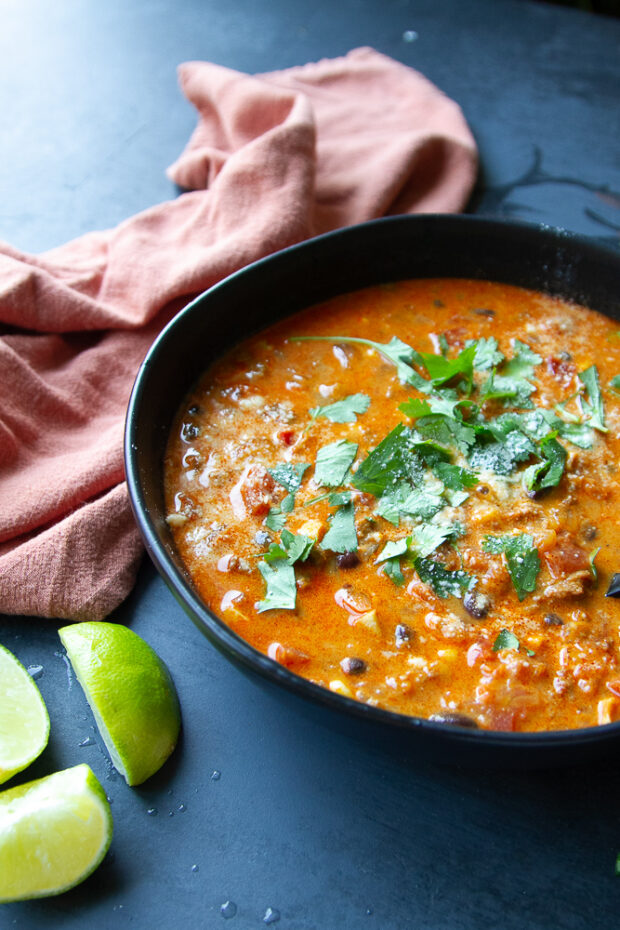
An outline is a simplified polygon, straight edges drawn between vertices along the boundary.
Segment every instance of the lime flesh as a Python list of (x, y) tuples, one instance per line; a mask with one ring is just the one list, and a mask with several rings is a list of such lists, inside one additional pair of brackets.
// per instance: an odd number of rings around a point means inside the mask
[(24, 667), (10, 651), (0, 645), (0, 785), (25, 768), (43, 751), (48, 741), (50, 724), (48, 713), (38, 688)]
[(104, 791), (88, 765), (82, 764), (0, 793), (0, 903), (58, 894), (80, 883), (100, 864), (109, 846), (112, 835), (112, 816)]
[(151, 647), (138, 635), (123, 625), (106, 622), (83, 622), (59, 629), (59, 635), (78, 679), (86, 695), (100, 732), (114, 765), (130, 785), (138, 785), (157, 771), (171, 754), (177, 742), (180, 726), (180, 708), (175, 688), (167, 668)]

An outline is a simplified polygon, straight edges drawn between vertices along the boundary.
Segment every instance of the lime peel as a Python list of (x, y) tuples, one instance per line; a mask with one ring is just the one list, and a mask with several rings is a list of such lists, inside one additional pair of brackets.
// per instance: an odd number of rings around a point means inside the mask
[(0, 793), (0, 903), (59, 894), (73, 887), (90, 875), (103, 859), (110, 845), (113, 829), (110, 806), (102, 787), (88, 765), (82, 764)]
[(50, 726), (49, 716), (44, 702), (37, 685), (17, 658), (6, 647), (0, 646), (0, 785), (24, 769), (41, 754), (48, 742)]
[(77, 678), (85, 693), (101, 735), (114, 765), (130, 786), (141, 784), (162, 766), (175, 747), (180, 729), (180, 708), (174, 684), (166, 666), (149, 645), (133, 631), (121, 624), (91, 621), (60, 628), (59, 634)]

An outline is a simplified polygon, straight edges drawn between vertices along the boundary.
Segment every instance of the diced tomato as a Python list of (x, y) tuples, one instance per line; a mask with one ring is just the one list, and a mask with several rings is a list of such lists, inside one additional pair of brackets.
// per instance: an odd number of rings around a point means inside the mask
[(286, 445), (289, 446), (293, 444), (295, 440), (295, 433), (291, 428), (286, 428), (281, 430), (277, 433), (278, 439)]
[(589, 570), (590, 565), (588, 553), (568, 538), (563, 538), (552, 548), (544, 553), (544, 557), (550, 572), (554, 578), (564, 577), (579, 571)]

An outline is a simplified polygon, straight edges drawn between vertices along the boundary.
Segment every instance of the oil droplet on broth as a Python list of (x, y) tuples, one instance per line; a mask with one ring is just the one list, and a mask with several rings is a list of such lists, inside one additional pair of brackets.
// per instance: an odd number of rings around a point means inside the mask
[(237, 907), (235, 903), (228, 899), (220, 908), (222, 916), (226, 919), (232, 918), (236, 915), (237, 911)]

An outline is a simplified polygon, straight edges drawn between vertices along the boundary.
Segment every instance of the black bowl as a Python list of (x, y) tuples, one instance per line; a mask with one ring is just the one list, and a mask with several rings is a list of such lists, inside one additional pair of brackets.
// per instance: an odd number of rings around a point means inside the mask
[(181, 561), (165, 521), (162, 472), (164, 451), (172, 421), (186, 395), (213, 359), (235, 343), (280, 318), (332, 296), (382, 282), (421, 277), (455, 277), (493, 280), (529, 288), (570, 299), (613, 317), (619, 315), (620, 255), (566, 233), (533, 226), (470, 217), (442, 216), (391, 217), (330, 233), (287, 249), (255, 263), (227, 278), (193, 301), (172, 320), (152, 346), (138, 374), (128, 408), (125, 441), (125, 458), (128, 486), (134, 512), (150, 556), (170, 588), (201, 632), (229, 659), (243, 669), (281, 688), (283, 697), (299, 696), (324, 708), (327, 720), (350, 729), (367, 729), (371, 735), (431, 757), (460, 763), (497, 764), (522, 768), (581, 760), (620, 747), (620, 722), (601, 727), (541, 733), (512, 733), (466, 729), (398, 714), (344, 698), (299, 677), (254, 649), (203, 604)]

